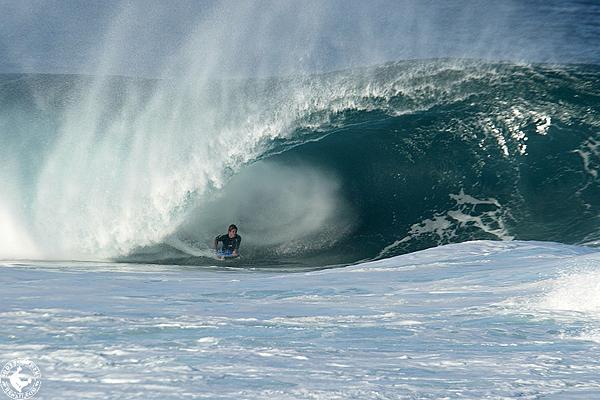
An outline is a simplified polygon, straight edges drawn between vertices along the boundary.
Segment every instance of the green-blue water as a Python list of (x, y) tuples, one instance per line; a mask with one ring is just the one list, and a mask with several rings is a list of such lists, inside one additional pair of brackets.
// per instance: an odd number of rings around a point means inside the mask
[[(430, 60), (387, 64), (376, 67), (296, 78), (240, 81), (214, 81), (201, 94), (171, 89), (168, 82), (107, 77), (100, 86), (94, 79), (81, 76), (11, 75), (1, 76), (1, 154), (8, 163), (3, 175), (13, 189), (12, 208), (19, 204), (18, 230), (44, 251), (60, 248), (60, 258), (78, 258), (81, 249), (86, 257), (136, 261), (205, 264), (213, 237), (233, 221), (240, 226), (244, 264), (253, 266), (337, 264), (405, 253), (433, 246), (476, 239), (547, 240), (575, 244), (592, 244), (599, 240), (600, 67), (591, 65), (523, 65), (452, 60)], [(153, 161), (163, 151), (169, 163)], [(167, 107), (171, 100), (181, 102), (178, 107)], [(156, 186), (166, 186), (157, 195)], [(147, 111), (160, 108), (156, 115)]]

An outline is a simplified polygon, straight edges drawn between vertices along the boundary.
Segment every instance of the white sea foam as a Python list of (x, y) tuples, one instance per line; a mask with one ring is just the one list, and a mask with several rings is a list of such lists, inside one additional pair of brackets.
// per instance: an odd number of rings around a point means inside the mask
[[(457, 232), (466, 227), (477, 227), (480, 231), (494, 236), (501, 240), (511, 240), (515, 238), (509, 234), (504, 222), (505, 214), (501, 204), (494, 198), (479, 199), (465, 193), (463, 188), (459, 193), (448, 195), (456, 204), (455, 208), (442, 213), (437, 213), (431, 217), (411, 226), (408, 235), (387, 246), (379, 252), (379, 257), (383, 257), (402, 244), (423, 236), (432, 236), (440, 245), (450, 243), (458, 236)], [(490, 210), (476, 211), (477, 205), (485, 205), (492, 206)]]
[(597, 259), (597, 270), (593, 270), (574, 272), (569, 272), (562, 276), (547, 283), (550, 287), (546, 293), (537, 305), (542, 309), (560, 311), (571, 311), (585, 313), (590, 317), (600, 319), (600, 259)]
[[(595, 395), (600, 387), (597, 341), (600, 324), (597, 314), (597, 253), (592, 249), (547, 243), (481, 241), (433, 248), (420, 252), (342, 268), (294, 274), (237, 272), (233, 281), (230, 272), (184, 269), (156, 270), (151, 266), (138, 266), (142, 271), (111, 269), (90, 263), (88, 268), (59, 268), (52, 264), (0, 266), (5, 280), (0, 322), (8, 336), (0, 337), (0, 352), (9, 358), (29, 358), (38, 363), (47, 382), (43, 394), (49, 398), (77, 392), (81, 398), (107, 397), (133, 398), (141, 393), (147, 398), (184, 397), (197, 390), (226, 398), (260, 399), (267, 393), (278, 398), (313, 397), (403, 397), (450, 397), (459, 392), (467, 398), (512, 398), (527, 388), (527, 397), (570, 395), (569, 388), (578, 387)], [(80, 281), (95, 282), (84, 291), (92, 301), (83, 301)], [(26, 287), (16, 279), (25, 271), (29, 277)], [(40, 307), (40, 294), (44, 294), (46, 307)], [(493, 368), (496, 379), (488, 379)], [(30, 279), (42, 274), (45, 279)]]

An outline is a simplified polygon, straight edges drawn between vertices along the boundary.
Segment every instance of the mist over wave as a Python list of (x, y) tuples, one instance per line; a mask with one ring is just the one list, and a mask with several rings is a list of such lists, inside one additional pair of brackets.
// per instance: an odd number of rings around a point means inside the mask
[(0, 257), (49, 258), (122, 258), (140, 261), (204, 263), (213, 237), (233, 221), (239, 224), (248, 261), (259, 263), (268, 258), (308, 260), (319, 265), (388, 256), (441, 244), (476, 239), (529, 239), (591, 244), (598, 241), (598, 199), (600, 72), (597, 66), (554, 66), (450, 60), (422, 60), (316, 75), (285, 78), (213, 81), (200, 88), (184, 88), (174, 81), (121, 78), (94, 79), (83, 76), (39, 75), (6, 75), (1, 78), (1, 123), (2, 135), (0, 179), (7, 189), (0, 194), (0, 213), (3, 217)]
[(5, 2), (0, 13), (0, 72), (89, 74), (96, 76), (115, 75), (173, 78), (191, 88), (208, 79), (239, 77), (264, 77), (314, 73), (381, 64), (388, 61), (447, 57), (544, 63), (600, 63), (600, 55), (597, 51), (600, 6), (596, 0), (546, 0), (486, 2), (469, 0), (438, 2), (411, 0), (375, 0), (370, 2), (265, 0), (180, 0), (174, 5), (158, 0), (109, 0), (94, 3), (78, 0), (67, 2), (40, 0), (33, 2)]

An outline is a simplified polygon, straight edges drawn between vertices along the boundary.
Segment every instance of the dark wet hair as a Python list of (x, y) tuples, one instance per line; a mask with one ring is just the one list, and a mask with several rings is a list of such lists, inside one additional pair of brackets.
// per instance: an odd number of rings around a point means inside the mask
[(237, 231), (238, 229), (236, 225), (235, 224), (231, 224), (228, 228), (228, 232), (234, 229)]

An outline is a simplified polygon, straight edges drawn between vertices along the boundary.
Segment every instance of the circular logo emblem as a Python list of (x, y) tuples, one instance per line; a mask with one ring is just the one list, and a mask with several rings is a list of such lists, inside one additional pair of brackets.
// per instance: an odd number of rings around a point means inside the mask
[(27, 359), (18, 359), (6, 363), (0, 373), (0, 386), (7, 396), (13, 399), (30, 399), (34, 397), (39, 390), (41, 385), (41, 372), (35, 363)]

